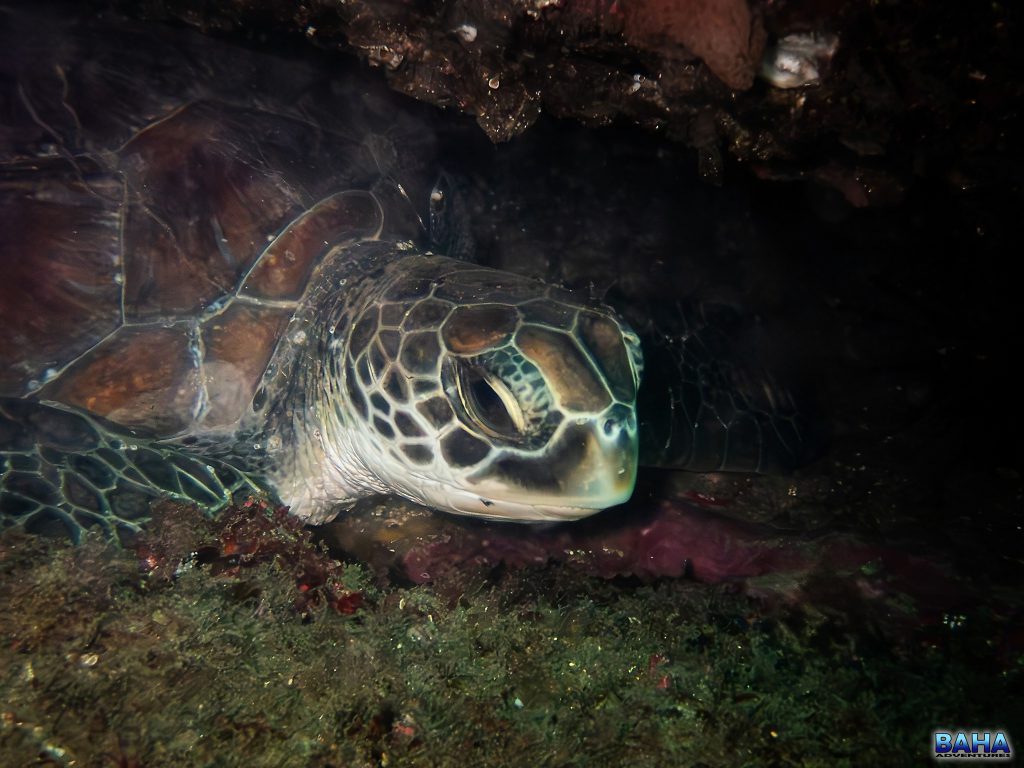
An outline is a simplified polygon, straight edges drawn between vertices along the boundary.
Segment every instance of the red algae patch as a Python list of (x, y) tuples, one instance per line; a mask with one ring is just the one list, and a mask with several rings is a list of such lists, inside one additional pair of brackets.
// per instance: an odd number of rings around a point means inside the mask
[(315, 543), (309, 530), (284, 507), (274, 507), (264, 500), (250, 498), (242, 504), (233, 506), (212, 520), (194, 508), (172, 503), (159, 504), (154, 508), (152, 521), (147, 531), (133, 544), (141, 571), (153, 580), (168, 580), (190, 563), (208, 567), (211, 574), (222, 578), (239, 579), (245, 576), (246, 571), (260, 565), (272, 565), (295, 583), (294, 607), (302, 616), (323, 605), (343, 614), (352, 614), (362, 605), (363, 595), (344, 586), (342, 563), (331, 557), (323, 546)]

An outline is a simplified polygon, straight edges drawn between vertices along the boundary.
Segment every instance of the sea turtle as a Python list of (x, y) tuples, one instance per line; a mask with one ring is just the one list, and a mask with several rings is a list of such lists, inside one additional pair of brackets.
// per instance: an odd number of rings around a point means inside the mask
[[(116, 37), (83, 23), (51, 46), (8, 17), (3, 78), (5, 121), (0, 182), (0, 360), (0, 507), (5, 525), (72, 533), (97, 524), (112, 532), (137, 530), (155, 497), (192, 500), (213, 511), (240, 494), (267, 492), (310, 523), (326, 522), (357, 497), (390, 492), (439, 510), (511, 520), (572, 520), (628, 500), (640, 462), (692, 469), (762, 470), (795, 461), (803, 449), (795, 411), (768, 379), (742, 380), (743, 366), (713, 357), (712, 334), (696, 312), (686, 334), (644, 341), (609, 307), (537, 280), (431, 252), (446, 224), (451, 189), (439, 183), (423, 204), (381, 164), (381, 155), (404, 148), (359, 133), (365, 99), (316, 117), (265, 85), (284, 65), (248, 51), (182, 33), (173, 45), (125, 23)], [(421, 208), (436, 215), (433, 241), (418, 214)]]

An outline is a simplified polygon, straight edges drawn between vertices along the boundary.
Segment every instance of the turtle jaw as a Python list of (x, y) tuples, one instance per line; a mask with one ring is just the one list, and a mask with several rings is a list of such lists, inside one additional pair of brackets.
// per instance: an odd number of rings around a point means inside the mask
[(628, 501), (635, 487), (638, 459), (638, 443), (634, 417), (616, 423), (611, 419), (589, 420), (569, 426), (548, 449), (533, 456), (500, 455), (469, 477), (463, 487), (453, 489), (444, 507), (456, 513), (519, 522), (576, 520)]
[(573, 522), (593, 515), (604, 509), (581, 506), (540, 505), (535, 503), (510, 501), (495, 502), (474, 496), (467, 496), (463, 498), (453, 498), (447, 511), (459, 515), (468, 516), (503, 522), (533, 523), (554, 522)]

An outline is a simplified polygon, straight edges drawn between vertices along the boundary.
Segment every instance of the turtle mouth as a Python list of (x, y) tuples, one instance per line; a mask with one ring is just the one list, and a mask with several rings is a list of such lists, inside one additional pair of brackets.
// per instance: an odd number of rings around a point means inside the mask
[(606, 414), (605, 419), (568, 426), (547, 450), (531, 455), (507, 451), (498, 454), (493, 460), (470, 476), (456, 499), (449, 499), (449, 508), (458, 513), (500, 519), (526, 521), (575, 520), (625, 502), (631, 497), (636, 481), (638, 445), (633, 414), (625, 408), (623, 414)]
[(603, 510), (607, 506), (577, 506), (570, 504), (540, 504), (533, 502), (502, 500), (495, 500), (468, 494), (464, 497), (451, 499), (447, 511), (455, 514), (506, 522), (529, 523), (558, 522), (571, 522), (591, 516)]

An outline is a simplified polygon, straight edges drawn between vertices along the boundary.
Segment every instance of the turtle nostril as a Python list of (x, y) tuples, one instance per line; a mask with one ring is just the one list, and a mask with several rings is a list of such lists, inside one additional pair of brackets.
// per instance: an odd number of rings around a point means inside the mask
[(602, 430), (607, 437), (613, 437), (635, 431), (635, 415), (632, 410), (620, 404), (617, 404), (605, 414), (605, 418), (602, 424)]

